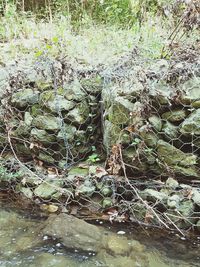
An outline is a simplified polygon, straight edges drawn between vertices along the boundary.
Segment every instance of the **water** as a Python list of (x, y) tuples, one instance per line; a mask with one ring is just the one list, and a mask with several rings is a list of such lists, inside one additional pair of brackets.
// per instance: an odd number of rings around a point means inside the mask
[[(114, 267), (116, 264), (105, 265), (92, 253), (80, 253), (80, 251), (69, 251), (57, 240), (45, 242), (37, 242), (48, 237), (41, 237), (38, 229), (42, 219), (38, 219), (38, 216), (34, 217), (34, 212), (29, 211), (29, 215), (16, 208), (5, 206), (5, 204), (1, 203), (0, 208), (0, 267), (9, 267), (13, 266), (28, 267), (81, 267), (93, 267), (95, 266)], [(149, 263), (149, 267), (195, 267), (200, 266), (199, 256), (200, 258), (200, 235), (190, 240), (185, 240), (174, 233), (160, 233), (157, 231), (149, 230), (140, 228), (140, 231), (132, 226), (120, 224), (111, 227), (113, 232), (124, 231), (129, 239), (137, 239), (146, 246), (145, 254), (148, 258)], [(108, 230), (111, 226), (106, 226)], [(134, 262), (132, 267), (135, 267)]]

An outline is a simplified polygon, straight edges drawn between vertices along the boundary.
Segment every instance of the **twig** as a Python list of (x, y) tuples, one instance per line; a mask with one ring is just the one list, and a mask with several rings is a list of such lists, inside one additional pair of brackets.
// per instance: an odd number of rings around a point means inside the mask
[(185, 235), (179, 228), (169, 217), (165, 212), (164, 215), (171, 223), (178, 231), (182, 236), (186, 236)]
[[(10, 146), (12, 152), (15, 158), (21, 167), (22, 167), (27, 170), (27, 172), (41, 181), (47, 184), (48, 185), (49, 185), (53, 188), (54, 188), (58, 191), (62, 192), (62, 188), (54, 185), (50, 183), (49, 183), (44, 179), (39, 176), (28, 168), (28, 167), (21, 162), (16, 154), (16, 153), (13, 147), (10, 135), (10, 130), (7, 131), (8, 142)], [(70, 194), (73, 198), (73, 193), (66, 189), (65, 188), (65, 192), (69, 193), (68, 194), (68, 198), (67, 201), (69, 200)]]
[(127, 183), (133, 190), (139, 200), (144, 204), (146, 208), (152, 212), (161, 224), (162, 224), (168, 229), (170, 229), (168, 225), (160, 218), (153, 208), (149, 205), (148, 204), (147, 202), (142, 199), (137, 190), (129, 181), (127, 176), (126, 171), (125, 165), (123, 159), (121, 148), (119, 148), (121, 161), (123, 172), (124, 170), (125, 179)]

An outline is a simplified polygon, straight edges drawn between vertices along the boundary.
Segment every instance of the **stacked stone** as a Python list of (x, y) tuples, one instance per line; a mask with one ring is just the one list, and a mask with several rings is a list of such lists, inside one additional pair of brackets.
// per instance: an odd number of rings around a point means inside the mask
[(200, 179), (200, 75), (199, 71), (200, 67), (200, 59), (198, 55), (192, 62), (185, 61), (179, 62), (175, 61), (158, 60), (150, 66), (146, 65), (146, 69), (144, 72), (144, 67), (133, 67), (122, 81), (115, 79), (110, 82), (109, 87), (104, 88), (102, 93), (105, 110), (105, 115), (104, 144), (109, 153), (114, 144), (120, 146), (123, 161), (129, 174), (133, 175), (161, 176), (166, 176), (171, 175), (178, 178), (191, 178)]
[(63, 168), (65, 164), (71, 164), (85, 157), (91, 150), (92, 145), (94, 145), (98, 139), (99, 132), (99, 111), (98, 96), (100, 89), (99, 85), (101, 81), (97, 76), (93, 77), (92, 83), (95, 88), (92, 91), (90, 85), (91, 81), (86, 78), (81, 78), (77, 75), (66, 78), (66, 73), (61, 74), (59, 62), (54, 63), (58, 71), (53, 75), (52, 70), (52, 65), (48, 64), (35, 64), (25, 67), (21, 62), (13, 66), (9, 66), (0, 70), (1, 77), (0, 86), (2, 92), (1, 97), (0, 123), (1, 143), (1, 147), (3, 150), (8, 142), (7, 138), (8, 134), (13, 147), (17, 155), (32, 159), (37, 159), (45, 162), (49, 164), (56, 164)]

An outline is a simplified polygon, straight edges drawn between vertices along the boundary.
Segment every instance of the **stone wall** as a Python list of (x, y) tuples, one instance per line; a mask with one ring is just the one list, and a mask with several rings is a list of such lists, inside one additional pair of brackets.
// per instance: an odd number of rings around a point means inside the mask
[(60, 167), (69, 166), (77, 161), (85, 158), (99, 140), (100, 130), (100, 120), (99, 95), (101, 88), (101, 79), (95, 75), (89, 79), (76, 72), (69, 67), (64, 72), (63, 67), (59, 61), (52, 61), (43, 60), (39, 62), (32, 62), (23, 61), (8, 65), (0, 70), (0, 89), (1, 93), (0, 122), (0, 134), (1, 141), (0, 146), (2, 150), (9, 149), (7, 145), (12, 146), (17, 156), (21, 157), (27, 160), (37, 159), (51, 165), (55, 164)]
[[(170, 61), (164, 60), (156, 60), (138, 65), (130, 63), (115, 70), (110, 78), (110, 82), (108, 86), (103, 89), (102, 96), (105, 108), (104, 117), (104, 144), (109, 154), (113, 145), (117, 145), (121, 155), (120, 161), (124, 162), (129, 175), (146, 175), (147, 177), (158, 176), (172, 176), (182, 178), (191, 178), (200, 179), (200, 70), (200, 59), (199, 54), (194, 51), (190, 58), (185, 55), (185, 58), (177, 58)], [(118, 156), (111, 153), (111, 159)], [(118, 77), (120, 72), (122, 77)]]
[(117, 146), (120, 151), (119, 168), (122, 174), (122, 161), (130, 175), (163, 176), (172, 176), (180, 178), (192, 178), (199, 179), (200, 175), (200, 86), (200, 60), (198, 52), (191, 49), (189, 56), (183, 52), (175, 58), (170, 60), (156, 60), (146, 61), (138, 57), (131, 56), (112, 66), (98, 71), (78, 68), (73, 68), (69, 63), (56, 60), (52, 61), (45, 59), (38, 61), (23, 60), (9, 64), (0, 69), (0, 85), (1, 99), (0, 116), (1, 150), (4, 151), (12, 145), (16, 154), (27, 160), (37, 159), (53, 165), (64, 167), (86, 158), (92, 150), (92, 147), (101, 147), (101, 136), (108, 157), (113, 157), (113, 146)]

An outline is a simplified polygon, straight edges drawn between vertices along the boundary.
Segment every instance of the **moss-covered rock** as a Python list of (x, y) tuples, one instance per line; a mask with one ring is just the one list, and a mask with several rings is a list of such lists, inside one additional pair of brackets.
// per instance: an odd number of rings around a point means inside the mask
[(36, 79), (36, 85), (38, 89), (38, 90), (44, 92), (42, 91), (48, 90), (53, 88), (53, 81), (48, 80), (50, 81), (40, 80)]
[(30, 126), (27, 125), (24, 121), (20, 121), (19, 124), (19, 125), (16, 130), (13, 131), (13, 135), (17, 137), (29, 137), (30, 135), (30, 128), (31, 130)]
[(83, 100), (87, 97), (88, 99), (88, 95), (87, 94), (83, 88), (81, 84), (78, 80), (75, 79), (73, 82), (69, 83), (64, 83), (63, 88), (63, 90), (62, 94), (67, 100), (71, 101), (75, 100), (75, 101), (79, 102)]
[(45, 107), (49, 109), (51, 112), (56, 113), (63, 111), (68, 111), (75, 107), (75, 103), (71, 100), (68, 100), (64, 98), (64, 96), (57, 94), (59, 95), (55, 95), (55, 91), (53, 90), (43, 92), (40, 96), (40, 105)]
[(43, 111), (40, 106), (39, 104), (35, 104), (33, 105), (32, 105), (30, 109), (30, 113), (32, 117), (36, 117), (38, 115), (43, 115)]
[(86, 179), (83, 184), (80, 184), (76, 189), (75, 194), (78, 195), (85, 195), (90, 196), (95, 192), (96, 188), (93, 184), (91, 180), (90, 179)]
[(54, 158), (52, 154), (52, 156), (48, 154), (41, 152), (40, 152), (38, 156), (37, 155), (38, 159), (41, 159), (39, 160), (43, 161), (47, 163), (52, 164), (55, 162), (55, 158)]
[(196, 227), (199, 232), (200, 232), (200, 220), (198, 220), (196, 224)]
[(121, 131), (120, 127), (114, 124), (108, 120), (107, 119), (104, 123), (104, 130), (103, 141), (104, 145), (106, 148), (107, 149), (111, 148), (114, 144), (116, 144), (121, 141), (120, 140)]
[(27, 126), (31, 126), (31, 125), (33, 118), (29, 112), (25, 112), (24, 117), (24, 122)]
[(52, 196), (56, 193), (60, 192), (60, 197), (62, 194), (62, 190), (61, 185), (62, 187), (62, 181), (56, 180), (54, 181), (48, 180), (41, 183), (41, 184), (34, 189), (34, 192), (35, 196), (39, 197), (43, 199), (48, 199), (52, 198)]
[(180, 109), (176, 108), (178, 109), (171, 110), (162, 114), (162, 119), (169, 120), (167, 121), (173, 122), (177, 122), (181, 121), (186, 118), (187, 114), (186, 110), (184, 109)]
[[(60, 131), (59, 131), (57, 135), (57, 139), (58, 141), (65, 140), (68, 142), (70, 142), (70, 143), (74, 141), (76, 132), (77, 132), (76, 127), (71, 125), (65, 124)], [(78, 141), (77, 139), (76, 141)]]
[(151, 127), (158, 132), (160, 132), (162, 128), (162, 120), (159, 116), (153, 115), (149, 117), (148, 119), (149, 123), (153, 126)]
[(32, 126), (34, 126), (40, 129), (46, 130), (57, 131), (61, 128), (61, 122), (59, 118), (51, 115), (39, 115), (35, 117), (32, 122)]
[(179, 128), (173, 124), (168, 121), (166, 121), (163, 123), (162, 132), (164, 135), (164, 137), (168, 140), (177, 139), (179, 134)]
[(28, 105), (32, 105), (38, 103), (39, 99), (39, 92), (32, 89), (24, 89), (22, 90), (17, 92), (12, 95), (11, 102), (14, 105), (19, 108), (24, 108), (28, 106)]
[(30, 147), (27, 143), (19, 143), (19, 142), (15, 144), (15, 151), (17, 155), (26, 156), (28, 158), (32, 158), (32, 155), (31, 157), (32, 153)]
[(66, 115), (65, 119), (72, 123), (72, 124), (79, 125), (86, 123), (86, 122), (90, 117), (90, 110), (88, 105), (86, 101), (83, 101), (83, 102), (76, 105), (76, 107), (69, 111)]
[(103, 86), (103, 82), (101, 77), (99, 76), (95, 76), (97, 77), (90, 78), (86, 78), (81, 80), (81, 85), (87, 93), (93, 94), (97, 94), (101, 92)]
[(199, 77), (195, 77), (191, 79), (182, 84), (181, 89), (182, 89), (184, 93), (182, 93), (181, 97), (181, 101), (182, 103), (187, 105), (191, 105), (195, 108), (200, 108), (200, 89), (199, 91), (200, 85), (200, 79)]
[(180, 130), (180, 132), (186, 135), (200, 135), (200, 109), (196, 109), (198, 110), (193, 111), (183, 122), (181, 125)]
[(145, 190), (141, 192), (141, 196), (144, 200), (148, 200), (154, 202), (161, 202), (162, 204), (166, 203), (168, 197), (166, 193), (157, 191), (158, 190), (150, 189), (145, 189)]
[(139, 134), (141, 138), (145, 143), (147, 146), (152, 147), (156, 147), (157, 143), (159, 138), (158, 138), (157, 134), (150, 129), (149, 128), (148, 126), (142, 126), (139, 130)]
[(34, 128), (32, 129), (30, 134), (32, 138), (30, 139), (37, 141), (38, 141), (44, 144), (51, 144), (56, 141), (55, 135), (47, 133), (45, 130), (37, 129), (38, 128)]
[(162, 140), (159, 140), (157, 144), (157, 151), (158, 159), (165, 165), (163, 166), (168, 166), (173, 172), (181, 174), (187, 176), (195, 176), (196, 178), (200, 178), (198, 170), (197, 170), (195, 165), (197, 164), (197, 156), (193, 154), (189, 153), (185, 153), (179, 149)]
[(114, 124), (119, 125), (127, 125), (125, 124), (131, 123), (131, 119), (132, 113), (136, 108), (136, 104), (131, 103), (130, 101), (122, 97), (117, 97), (112, 105), (108, 111), (108, 120)]

